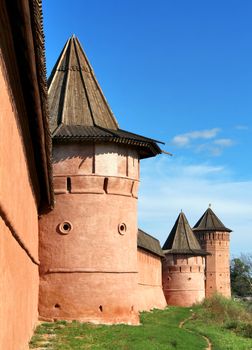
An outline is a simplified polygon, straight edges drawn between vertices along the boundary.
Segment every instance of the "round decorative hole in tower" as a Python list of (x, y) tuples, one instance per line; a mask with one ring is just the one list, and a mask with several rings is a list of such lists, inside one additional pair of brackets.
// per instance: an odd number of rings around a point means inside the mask
[(118, 232), (122, 235), (124, 235), (126, 232), (127, 228), (125, 223), (120, 223), (118, 226)]
[(60, 233), (65, 235), (71, 232), (71, 231), (73, 227), (72, 223), (68, 221), (66, 221), (62, 222), (59, 226), (59, 229)]

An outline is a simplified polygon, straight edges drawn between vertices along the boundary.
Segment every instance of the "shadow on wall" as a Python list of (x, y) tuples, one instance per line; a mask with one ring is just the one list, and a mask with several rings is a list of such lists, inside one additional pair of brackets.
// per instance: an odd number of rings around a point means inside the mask
[(71, 145), (69, 143), (67, 147), (67, 152), (64, 144), (54, 145), (53, 151), (53, 155), (52, 160), (53, 164), (56, 164), (65, 160), (70, 159), (77, 158), (81, 159), (85, 161), (87, 159), (92, 158), (94, 154), (97, 156), (109, 154), (115, 154), (123, 157), (127, 156), (129, 152), (125, 147), (117, 145), (113, 145), (104, 143), (99, 144), (91, 143), (76, 143)]

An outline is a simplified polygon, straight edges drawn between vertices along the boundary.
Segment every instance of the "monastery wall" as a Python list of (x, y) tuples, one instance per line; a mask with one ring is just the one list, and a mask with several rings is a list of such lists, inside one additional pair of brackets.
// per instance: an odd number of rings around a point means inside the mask
[(180, 255), (172, 254), (166, 254), (163, 263), (163, 287), (166, 300), (168, 305), (186, 306), (190, 306), (194, 303), (199, 302), (203, 300), (205, 296), (205, 258), (201, 256)]
[(167, 306), (163, 291), (162, 286), (162, 271), (161, 258), (142, 249), (138, 247), (137, 253), (138, 275), (138, 309), (141, 311), (148, 311), (154, 308), (164, 309)]
[(84, 321), (108, 323), (139, 323), (135, 293), (137, 282), (137, 194), (139, 171), (139, 162), (137, 153), (130, 149), (124, 149), (119, 146), (111, 144), (69, 144), (54, 146), (54, 180), (56, 199), (55, 210), (40, 218), (40, 289), (39, 310), (40, 316), (49, 319), (78, 319)]
[(26, 349), (37, 319), (38, 277), (38, 224), (36, 204), (32, 190), (27, 161), (24, 150), (23, 139), (16, 116), (16, 107), (12, 99), (4, 71), (4, 66), (0, 56), (0, 141), (0, 168), (1, 172), (0, 183), (0, 255), (0, 318), (2, 322), (0, 328), (0, 349), (9, 350), (21, 350)]

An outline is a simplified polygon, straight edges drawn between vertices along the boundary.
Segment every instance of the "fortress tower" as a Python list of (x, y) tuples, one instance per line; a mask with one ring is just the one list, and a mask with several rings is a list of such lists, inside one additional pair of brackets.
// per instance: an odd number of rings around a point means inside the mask
[(203, 249), (211, 254), (206, 257), (206, 297), (209, 297), (216, 292), (220, 293), (227, 297), (231, 297), (230, 282), (230, 267), (229, 246), (230, 234), (231, 230), (225, 227), (221, 221), (209, 207), (193, 228), (193, 230), (202, 248)]
[(183, 212), (181, 212), (178, 217), (163, 247), (163, 251), (165, 255), (162, 266), (162, 272), (163, 288), (166, 299), (168, 305), (189, 306), (204, 299), (205, 295), (205, 256), (208, 254), (202, 250)]
[(155, 156), (161, 152), (155, 141), (120, 129), (108, 105), (86, 56), (77, 38), (71, 36), (60, 55), (49, 79), (49, 107), (53, 145), (53, 168), (54, 188), (56, 201), (54, 210), (40, 217), (40, 279), (39, 310), (40, 316), (50, 319), (71, 319), (107, 323), (130, 323), (135, 324), (139, 322), (136, 302), (137, 282), (137, 197), (139, 181), (139, 159)]

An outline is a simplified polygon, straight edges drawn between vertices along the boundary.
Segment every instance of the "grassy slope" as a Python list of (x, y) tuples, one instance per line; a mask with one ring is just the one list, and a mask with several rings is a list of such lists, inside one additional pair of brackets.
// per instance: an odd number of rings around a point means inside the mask
[[(186, 328), (203, 335), (207, 336), (211, 341), (213, 350), (252, 350), (252, 314), (248, 307), (242, 303), (225, 298), (217, 294), (210, 299), (205, 300), (202, 304), (194, 307), (194, 313), (195, 317), (189, 322), (185, 324)], [(243, 336), (246, 332), (246, 337)]]
[(252, 350), (252, 340), (248, 338), (244, 338), (236, 335), (236, 334), (221, 327), (216, 324), (204, 323), (200, 320), (196, 320), (191, 322), (191, 321), (186, 324), (186, 328), (196, 331), (200, 334), (207, 336), (210, 340), (212, 344), (212, 349), (215, 350)]
[[(188, 333), (186, 330), (178, 328), (179, 323), (191, 315), (190, 309), (184, 308), (177, 308), (173, 307), (162, 311), (156, 310), (150, 313), (142, 313), (141, 318), (142, 326), (136, 326), (117, 325), (109, 326), (97, 326), (89, 324), (83, 324), (76, 322), (69, 323), (63, 322), (45, 323), (38, 327), (29, 347), (33, 349), (40, 345), (49, 349), (58, 350), (81, 350), (85, 349), (98, 350), (175, 350), (202, 350), (207, 346), (205, 340), (196, 334)], [(47, 343), (40, 342), (46, 339)], [(49, 337), (45, 334), (51, 334)]]
[[(52, 323), (45, 323), (38, 327), (29, 347), (35, 349), (40, 346), (47, 349), (58, 350), (82, 350), (86, 349), (97, 350), (200, 350), (206, 349), (206, 341), (202, 338), (200, 334), (207, 336), (210, 340), (212, 344), (212, 350), (252, 350), (252, 313), (242, 304), (217, 295), (212, 298), (204, 301), (201, 305), (196, 306), (191, 309), (178, 307), (170, 307), (165, 310), (155, 310), (149, 313), (145, 312), (141, 314), (141, 326), (115, 325), (111, 326), (84, 324), (75, 321), (70, 323), (64, 321)], [(182, 329), (179, 326), (180, 322), (191, 317), (192, 318), (187, 321)], [(246, 333), (246, 337), (242, 336)], [(188, 332), (187, 329), (193, 332)]]

